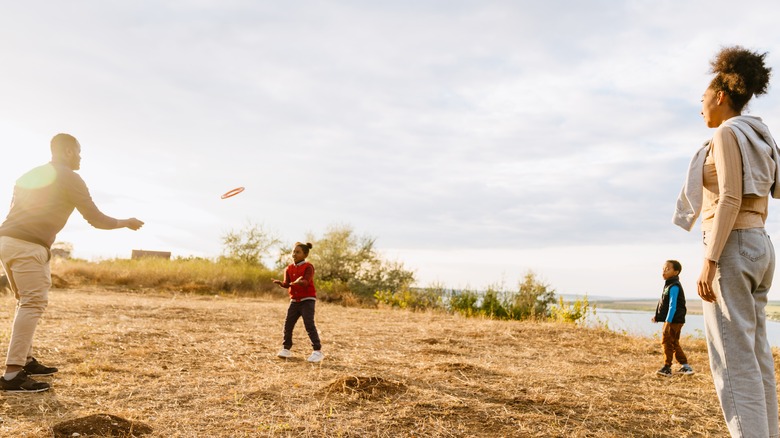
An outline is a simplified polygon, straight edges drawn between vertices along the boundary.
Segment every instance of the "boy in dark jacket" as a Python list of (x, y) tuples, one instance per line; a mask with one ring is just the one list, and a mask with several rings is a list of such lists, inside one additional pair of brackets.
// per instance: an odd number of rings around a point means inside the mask
[(687, 358), (680, 345), (679, 341), (682, 328), (685, 322), (686, 308), (686, 302), (682, 286), (679, 280), (679, 275), (682, 268), (680, 263), (675, 260), (666, 260), (662, 273), (665, 283), (663, 292), (657, 306), (652, 322), (663, 322), (662, 343), (664, 350), (665, 362), (663, 367), (656, 372), (660, 375), (666, 377), (672, 377), (671, 365), (674, 357), (681, 364), (680, 373), (687, 374), (694, 374), (693, 370), (688, 364)]

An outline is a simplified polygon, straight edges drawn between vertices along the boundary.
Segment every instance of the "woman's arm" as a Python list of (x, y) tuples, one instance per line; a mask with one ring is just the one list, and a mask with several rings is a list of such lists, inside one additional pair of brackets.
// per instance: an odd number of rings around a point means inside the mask
[(719, 194), (718, 199), (718, 204), (715, 211), (712, 225), (711, 234), (707, 240), (707, 247), (705, 251), (705, 258), (717, 262), (732, 230), (741, 206), (742, 200), (743, 179), (742, 158), (739, 146), (736, 137), (731, 129), (725, 127), (716, 131), (711, 145), (718, 181)]
[(741, 206), (743, 181), (742, 159), (740, 149), (736, 137), (730, 128), (724, 127), (715, 131), (711, 145), (717, 175), (719, 192), (718, 203), (715, 211), (711, 230), (708, 235), (704, 258), (704, 265), (697, 284), (697, 292), (702, 299), (709, 302), (714, 302), (716, 297), (712, 289), (712, 284), (716, 272), (717, 264), (727, 240), (732, 230)]

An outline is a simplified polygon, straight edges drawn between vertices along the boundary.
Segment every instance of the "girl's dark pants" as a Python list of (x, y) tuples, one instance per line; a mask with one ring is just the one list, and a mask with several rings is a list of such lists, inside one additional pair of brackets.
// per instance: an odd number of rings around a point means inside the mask
[(317, 351), (321, 349), (321, 345), (314, 319), (315, 313), (315, 306), (316, 300), (305, 300), (298, 302), (291, 301), (285, 321), (284, 330), (284, 335), (283, 348), (290, 349), (293, 344), (292, 338), (293, 336), (293, 330), (299, 318), (303, 316), (304, 325), (311, 342), (313, 350)]

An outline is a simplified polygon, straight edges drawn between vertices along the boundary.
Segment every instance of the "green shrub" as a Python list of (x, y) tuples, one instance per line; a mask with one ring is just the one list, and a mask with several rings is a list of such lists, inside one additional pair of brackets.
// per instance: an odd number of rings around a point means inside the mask
[(562, 297), (559, 297), (558, 305), (551, 309), (551, 317), (558, 321), (576, 323), (585, 320), (590, 314), (595, 314), (595, 310), (590, 305), (586, 294), (582, 299), (575, 300), (573, 303), (566, 303)]
[(479, 294), (473, 291), (468, 290), (456, 291), (450, 293), (448, 301), (448, 311), (455, 313), (459, 313), (469, 317), (479, 314), (479, 308), (477, 304), (479, 300)]
[(424, 289), (405, 289), (393, 291), (387, 290), (380, 290), (375, 292), (374, 296), (378, 302), (403, 309), (420, 310), (434, 310), (443, 308), (443, 297), (439, 290), (429, 288)]
[(549, 318), (551, 313), (551, 307), (555, 302), (555, 290), (537, 278), (535, 273), (528, 271), (525, 275), (523, 282), (519, 283), (518, 292), (511, 294), (509, 307), (511, 319), (521, 320), (528, 319), (542, 319)]
[(538, 279), (532, 271), (528, 271), (516, 291), (506, 290), (498, 286), (491, 286), (482, 294), (467, 290), (450, 292), (447, 301), (447, 310), (453, 313), (458, 313), (468, 316), (481, 316), (498, 319), (524, 320), (529, 319), (545, 319), (551, 316), (551, 306), (555, 301), (555, 291), (547, 284)]
[(318, 300), (325, 302), (337, 303), (347, 307), (373, 307), (375, 304), (374, 300), (353, 294), (346, 283), (336, 280), (323, 280), (317, 279), (315, 274), (315, 281)]
[(479, 307), (479, 313), (490, 318), (499, 319), (509, 319), (510, 311), (506, 308), (507, 300), (502, 298), (503, 293), (496, 289), (489, 287), (481, 298), (481, 304)]

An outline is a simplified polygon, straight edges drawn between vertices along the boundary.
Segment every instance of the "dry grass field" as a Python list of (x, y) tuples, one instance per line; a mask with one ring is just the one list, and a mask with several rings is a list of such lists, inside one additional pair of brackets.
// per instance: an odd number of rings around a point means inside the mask
[[(707, 366), (703, 341), (688, 339), (683, 343), (698, 374), (665, 379), (654, 375), (661, 362), (661, 350), (656, 340), (629, 337), (599, 329), (585, 329), (565, 324), (470, 319), (438, 313), (417, 313), (386, 309), (357, 309), (319, 303), (316, 317), (327, 357), (317, 366), (304, 361), (310, 350), (301, 322), (296, 329), (293, 360), (276, 359), (287, 302), (274, 298), (249, 298), (121, 292), (85, 288), (52, 291), (49, 308), (37, 331), (37, 358), (61, 368), (57, 375), (40, 379), (52, 382), (53, 390), (36, 394), (0, 394), (0, 437), (87, 436), (88, 425), (99, 431), (96, 414), (114, 415), (110, 422), (116, 431), (134, 424), (136, 436), (166, 437), (720, 437), (726, 434)], [(15, 301), (8, 295), (0, 297), (0, 345), (6, 346)]]

